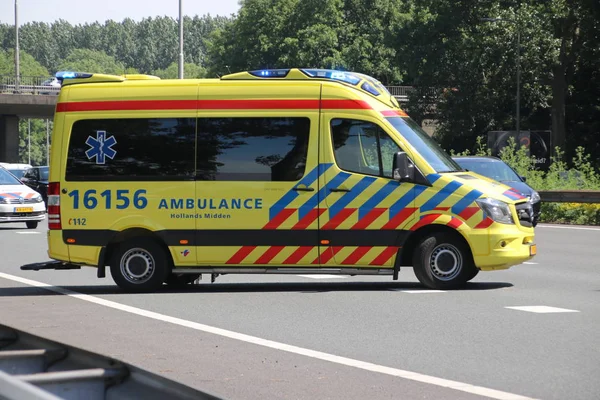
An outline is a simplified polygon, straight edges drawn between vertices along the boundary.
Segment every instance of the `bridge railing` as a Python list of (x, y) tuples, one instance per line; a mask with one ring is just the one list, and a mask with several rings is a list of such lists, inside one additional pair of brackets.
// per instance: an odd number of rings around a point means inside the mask
[(44, 76), (21, 76), (18, 82), (15, 76), (4, 75), (0, 75), (0, 94), (23, 94), (46, 95), (56, 95), (60, 92), (60, 87), (51, 86), (48, 82), (52, 79), (52, 77)]

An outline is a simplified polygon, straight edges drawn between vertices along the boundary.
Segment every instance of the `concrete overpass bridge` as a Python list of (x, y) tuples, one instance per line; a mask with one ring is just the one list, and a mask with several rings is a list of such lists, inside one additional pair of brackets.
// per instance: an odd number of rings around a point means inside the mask
[[(43, 85), (49, 77), (23, 77), (17, 83), (14, 76), (0, 76), (0, 162), (19, 162), (19, 119), (27, 118), (53, 119), (59, 88)], [(407, 102), (409, 93), (413, 88), (409, 86), (390, 86), (386, 88), (401, 103)]]

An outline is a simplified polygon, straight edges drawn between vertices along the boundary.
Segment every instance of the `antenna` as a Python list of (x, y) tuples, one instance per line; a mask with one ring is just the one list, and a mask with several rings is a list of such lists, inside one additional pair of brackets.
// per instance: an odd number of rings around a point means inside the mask
[(230, 75), (231, 73), (230, 69), (228, 65), (225, 65), (225, 66), (227, 69), (229, 73)]

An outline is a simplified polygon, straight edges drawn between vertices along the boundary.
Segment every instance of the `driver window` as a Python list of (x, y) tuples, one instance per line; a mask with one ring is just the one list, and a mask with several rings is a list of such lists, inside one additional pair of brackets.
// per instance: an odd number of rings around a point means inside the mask
[(394, 154), (402, 150), (377, 124), (365, 121), (346, 119), (332, 119), (331, 124), (331, 131), (336, 163), (343, 170), (363, 174), (392, 178), (392, 163)]

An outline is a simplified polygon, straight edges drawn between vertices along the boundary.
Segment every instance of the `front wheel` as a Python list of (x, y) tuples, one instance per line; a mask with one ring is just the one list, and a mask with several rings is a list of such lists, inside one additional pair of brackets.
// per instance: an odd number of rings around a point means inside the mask
[(111, 261), (110, 266), (111, 274), (116, 284), (123, 289), (134, 292), (149, 292), (157, 290), (163, 283), (167, 277), (171, 268), (171, 262), (163, 248), (154, 240), (147, 238), (138, 238), (129, 240), (120, 244)]
[(425, 286), (432, 289), (456, 289), (464, 286), (466, 282), (473, 278), (477, 273), (477, 269), (474, 264), (473, 259), (467, 244), (454, 235), (448, 233), (438, 232), (424, 238), (419, 243), (413, 257), (413, 265), (415, 274), (419, 281)]

